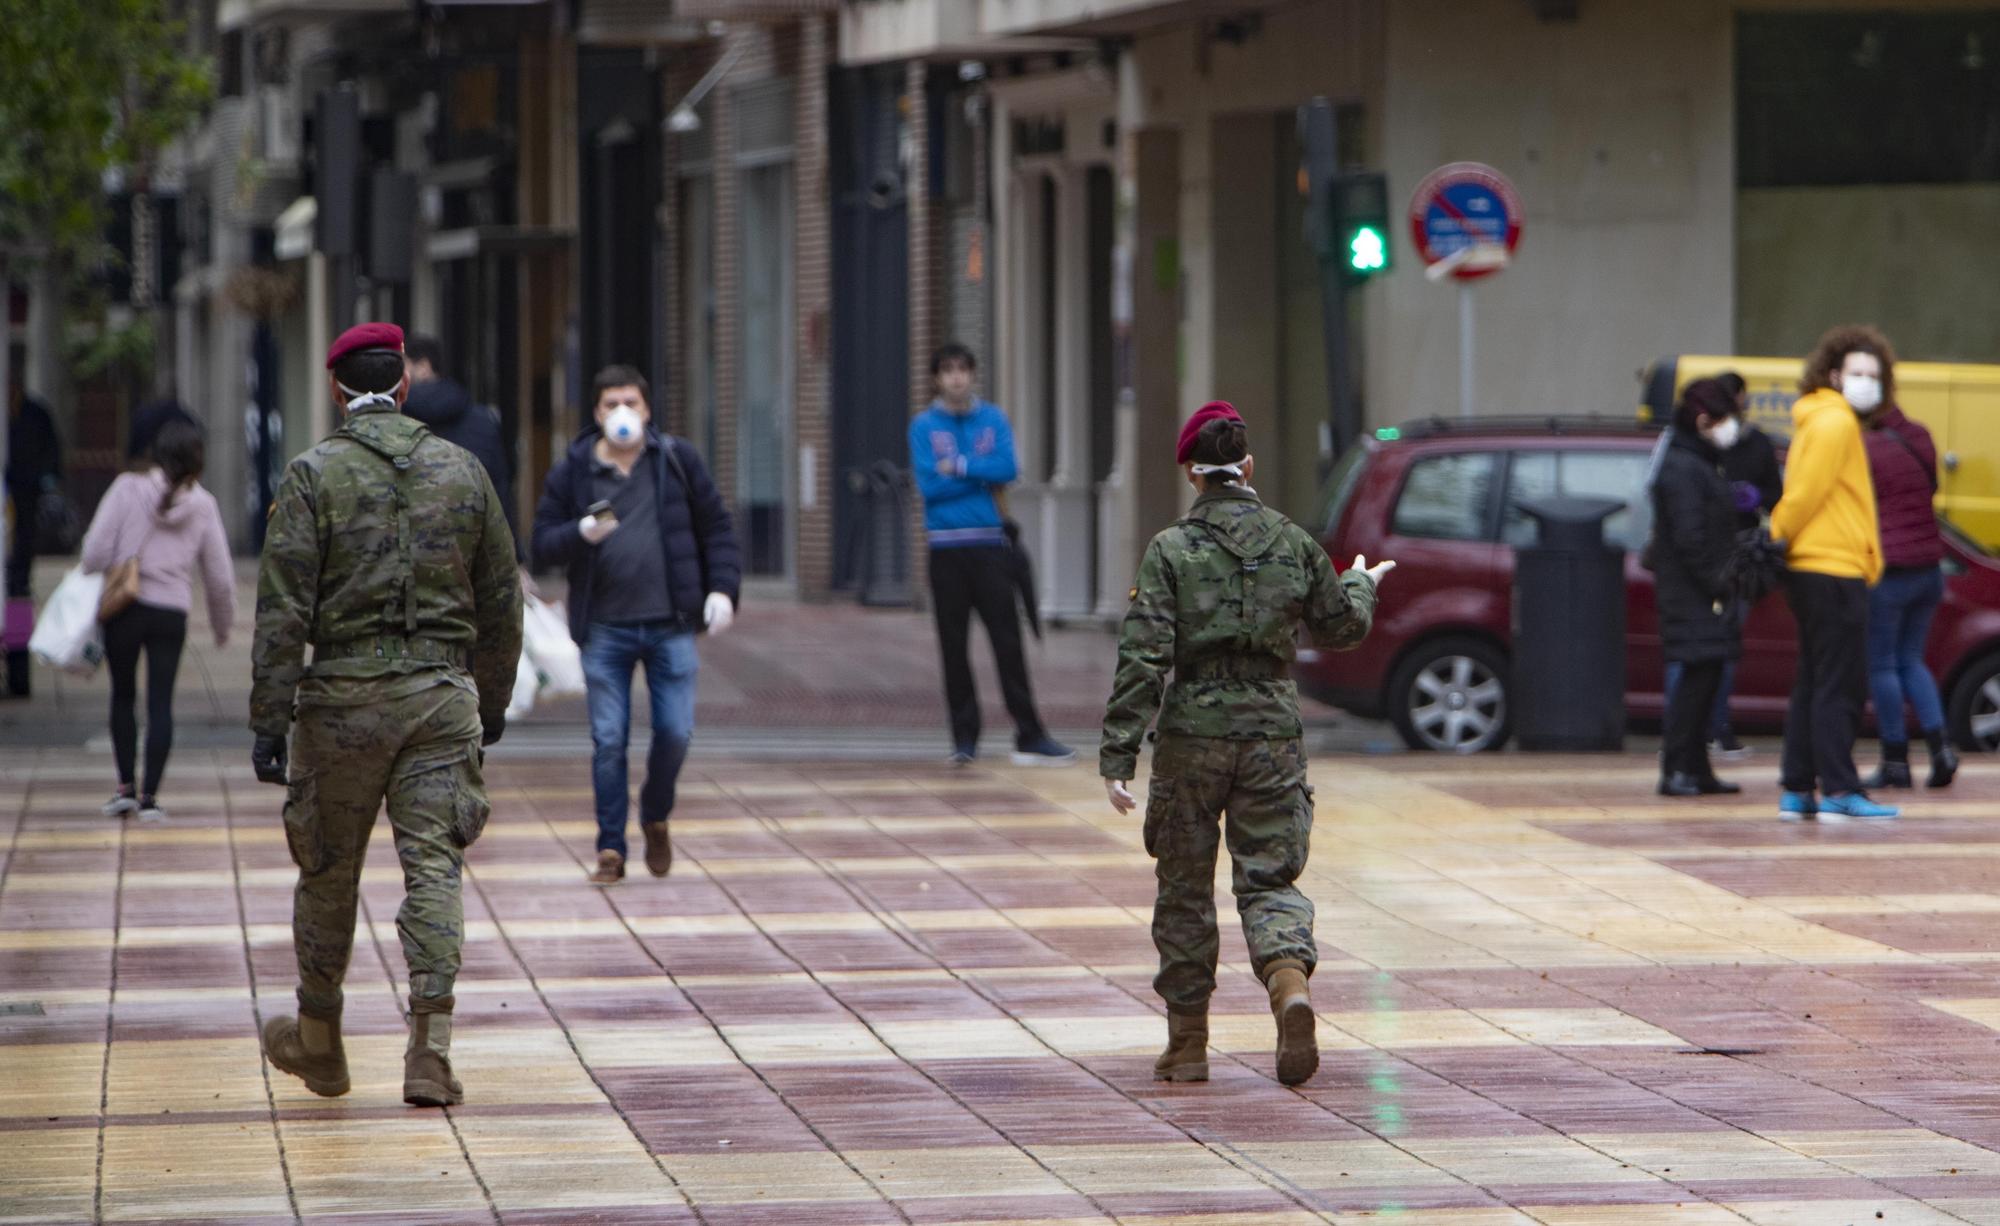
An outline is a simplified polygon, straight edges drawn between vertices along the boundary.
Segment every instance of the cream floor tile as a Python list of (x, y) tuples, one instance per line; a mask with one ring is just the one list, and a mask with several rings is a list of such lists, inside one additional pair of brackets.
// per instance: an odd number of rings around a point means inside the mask
[(1374, 1136), (1341, 1141), (1291, 1141), (1246, 1143), (1230, 1147), (1252, 1162), (1300, 1188), (1332, 1189), (1376, 1186), (1402, 1188), (1454, 1186), (1457, 1182), (1451, 1175)]
[(734, 1053), (712, 1029), (705, 1025), (679, 1024), (643, 1027), (576, 1027), (570, 1032), (587, 1064), (596, 1069), (723, 1065), (739, 1063)]
[(513, 1118), (469, 1114), (458, 1117), (458, 1128), (474, 1164), (501, 1212), (531, 1214), (535, 1210), (591, 1208), (615, 1209), (640, 1204), (679, 1202), (679, 1193), (620, 1118), (608, 1115)]
[(875, 1201), (881, 1199), (871, 1186), (836, 1156), (824, 1151), (775, 1154), (761, 1153), (673, 1153), (660, 1155), (663, 1164), (697, 1205), (834, 1201)]
[(276, 1140), (267, 1121), (252, 1124), (115, 1126), (106, 1128), (104, 1142), (104, 1218), (113, 1221), (171, 1218), (197, 1219), (232, 1215), (290, 1214)]
[(0, 1223), (44, 1223), (54, 1220), (90, 1219), (94, 1197), (98, 1136), (95, 1126), (87, 1128), (33, 1129), (7, 1133), (0, 1145)]
[(1030, 1147), (1036, 1158), (1088, 1195), (1200, 1192), (1224, 1193), (1265, 1190), (1269, 1184), (1194, 1141), (1154, 1145), (1075, 1145)]
[(1060, 1195), (1070, 1190), (1020, 1150), (1006, 1146), (975, 1146), (965, 1147), (852, 1152), (848, 1155), (858, 1168), (889, 1195), (898, 1200), (945, 1196), (1008, 1197)]
[(877, 1023), (875, 1027), (884, 1041), (900, 1057), (911, 1062), (966, 1059), (1041, 1058), (1053, 1054), (1029, 1029), (1006, 1017)]
[(103, 1043), (62, 1043), (54, 1044), (0, 1044), (0, 1116), (16, 1117), (96, 1115), (101, 1102), (100, 1084), (105, 1050)]
[(1768, 1138), (1737, 1130), (1717, 1130), (1700, 1132), (1581, 1134), (1575, 1140), (1606, 1152), (1634, 1167), (1678, 1180), (1769, 1181), (1836, 1178), (1844, 1173), (1837, 1167), (1788, 1148)]
[(1900, 1179), (1951, 1174), (1985, 1176), (2000, 1175), (2000, 1154), (1926, 1129), (1904, 1129), (1790, 1132), (1771, 1131), (1768, 1135), (1777, 1142), (1838, 1167), (1872, 1179)]
[(1455, 1138), (1406, 1137), (1401, 1140), (1411, 1153), (1474, 1185), (1513, 1184), (1647, 1184), (1659, 1182), (1656, 1176), (1589, 1148), (1569, 1138), (1551, 1134), (1538, 1136)]
[(280, 1127), (298, 1204), (304, 1215), (373, 1212), (385, 1210), (413, 1215), (430, 1210), (484, 1210), (485, 1200), (442, 1113), (401, 1118), (342, 1120), (285, 1120)]
[(120, 1040), (112, 1045), (108, 1079), (108, 1111), (114, 1115), (156, 1115), (163, 1112), (260, 1110), (267, 1106), (259, 1040), (246, 1029), (244, 1034), (236, 1038), (147, 1041)]
[(1825, 1226), (1829, 1223), (1892, 1223), (1896, 1226), (1944, 1226), (1948, 1223), (2000, 1222), (1995, 1212), (2000, 1202), (1985, 1201), (1983, 1211), (1972, 1203), (1935, 1202), (1930, 1205), (1885, 1193), (1880, 1200), (1775, 1201), (1731, 1202), (1728, 1207), (1755, 1226)]

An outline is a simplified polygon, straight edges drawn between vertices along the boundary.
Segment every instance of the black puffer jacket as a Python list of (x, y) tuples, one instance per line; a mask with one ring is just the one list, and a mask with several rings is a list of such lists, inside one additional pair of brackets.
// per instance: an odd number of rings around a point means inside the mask
[(1723, 576), (1734, 547), (1737, 524), (1729, 482), (1720, 469), (1720, 451), (1700, 437), (1675, 430), (1651, 492), (1654, 516), (1653, 551), (1657, 609), (1665, 660), (1696, 664), (1739, 657), (1741, 625)]
[[(703, 630), (701, 614), (707, 593), (720, 592), (740, 606), (741, 566), (730, 515), (703, 462), (691, 444), (648, 427), (646, 462), (652, 463), (663, 558), (671, 600), (682, 628), (693, 631)], [(533, 556), (538, 567), (566, 566), (569, 585), (568, 617), (573, 640), (583, 645), (591, 622), (590, 597), (597, 549), (583, 540), (577, 526), (592, 501), (592, 461), (600, 433), (594, 426), (574, 440), (565, 459), (549, 472), (533, 526)]]
[(517, 562), (527, 557), (518, 524), (513, 479), (498, 413), (488, 407), (475, 405), (467, 388), (450, 379), (441, 377), (412, 384), (402, 412), (426, 425), (434, 435), (468, 450), (482, 463), (499, 494), (509, 529), (514, 538)]

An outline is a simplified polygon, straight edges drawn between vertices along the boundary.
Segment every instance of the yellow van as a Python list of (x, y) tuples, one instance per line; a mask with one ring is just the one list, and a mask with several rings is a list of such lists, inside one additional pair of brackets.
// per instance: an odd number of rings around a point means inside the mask
[[(1932, 433), (1940, 459), (1938, 510), (1952, 523), (1989, 549), (2000, 550), (2000, 366), (1899, 361), (1895, 368), (1895, 398), (1907, 415), (1923, 423)], [(1681, 389), (1693, 380), (1733, 371), (1745, 380), (1749, 404), (1749, 420), (1777, 440), (1790, 437), (1790, 409), (1796, 397), (1804, 359), (1692, 355), (1662, 357), (1642, 372), (1641, 421), (1668, 422)]]

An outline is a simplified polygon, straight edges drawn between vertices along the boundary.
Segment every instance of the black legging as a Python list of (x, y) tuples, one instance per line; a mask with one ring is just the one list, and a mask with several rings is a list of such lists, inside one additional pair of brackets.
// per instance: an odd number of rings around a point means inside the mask
[(135, 714), (138, 657), (143, 647), (147, 656), (147, 726), (145, 776), (139, 796), (155, 797), (171, 746), (173, 734), (172, 711), (175, 682), (187, 628), (187, 613), (135, 602), (104, 625), (104, 646), (111, 679), (110, 727), (120, 784), (128, 788), (133, 783), (137, 733)]

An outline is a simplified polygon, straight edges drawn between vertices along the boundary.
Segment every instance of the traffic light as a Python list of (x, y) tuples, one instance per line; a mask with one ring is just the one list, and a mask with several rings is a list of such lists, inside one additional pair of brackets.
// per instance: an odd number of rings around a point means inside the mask
[(1349, 281), (1361, 281), (1387, 272), (1393, 265), (1393, 246), (1390, 238), (1386, 178), (1381, 173), (1352, 173), (1335, 177), (1329, 195), (1331, 232), (1337, 239), (1332, 245), (1332, 255)]

